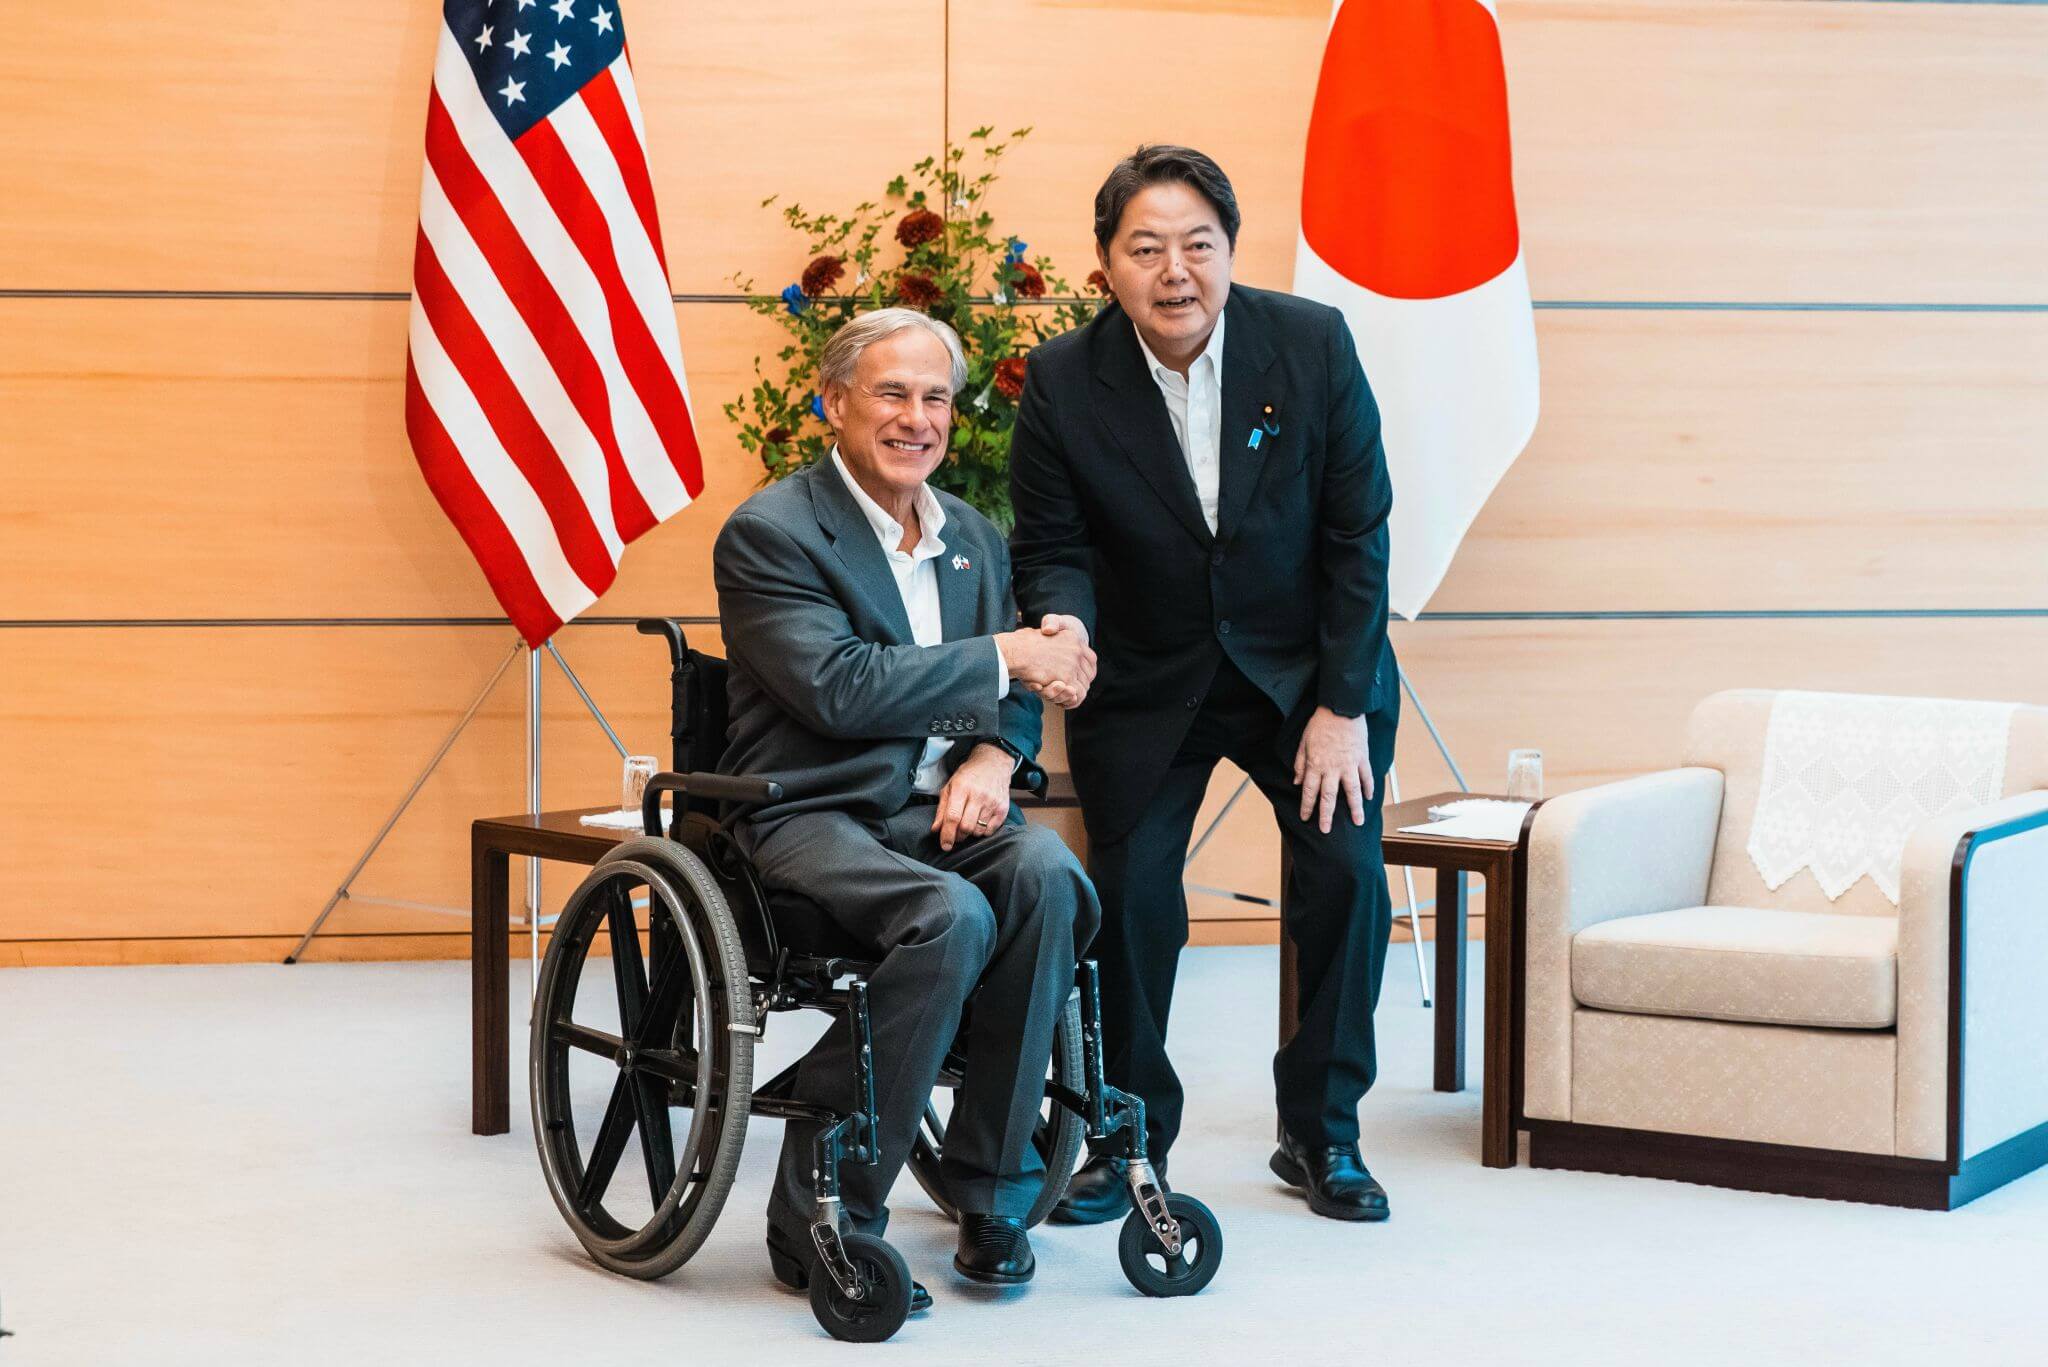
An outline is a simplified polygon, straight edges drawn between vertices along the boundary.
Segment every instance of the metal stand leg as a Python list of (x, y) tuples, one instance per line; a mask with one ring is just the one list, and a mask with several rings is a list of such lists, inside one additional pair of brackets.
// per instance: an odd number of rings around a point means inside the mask
[(1423, 722), (1460, 791), (1469, 793), (1471, 790), (1427, 710), (1422, 703), (1406, 673), (1397, 666), (1397, 675), (1413, 707)]
[(493, 690), (523, 645), (517, 640), (490, 676), (462, 716), (451, 730), (343, 879), (293, 951), (282, 961), (288, 965), (295, 963), (340, 901), (348, 898), (350, 887), (426, 782)]
[[(346, 900), (468, 917), (469, 911), (386, 898), (352, 897), (351, 885), (488, 697), (525, 643), (517, 640), (384, 823), (284, 963), (294, 964), (340, 902)], [(541, 811), (540, 652), (528, 652), (527, 727), (527, 809), (532, 816)], [(618, 754), (623, 757), (629, 752), (551, 639), (542, 647), (552, 657)], [(541, 883), (539, 859), (528, 858), (527, 920), (530, 939), (530, 988), (537, 993), (539, 910)]]
[[(539, 652), (528, 651), (526, 711), (527, 729), (527, 802), (529, 816), (538, 816), (541, 811), (541, 658)], [(539, 917), (541, 892), (541, 860), (529, 855), (527, 862), (526, 907), (530, 944), (530, 1004), (537, 991)]]
[[(1413, 870), (1404, 865), (1402, 870), (1407, 898), (1407, 910), (1404, 917), (1409, 925), (1415, 965), (1424, 1008), (1434, 1008), (1430, 985), (1424, 962), (1418, 912), (1419, 907)], [(1388, 796), (1390, 803), (1398, 804), (1401, 800), (1398, 776), (1391, 764), (1387, 772)]]
[(624, 759), (629, 753), (574, 672), (560, 653), (554, 642), (551, 638), (545, 645), (545, 649), (553, 659), (596, 721), (620, 757)]

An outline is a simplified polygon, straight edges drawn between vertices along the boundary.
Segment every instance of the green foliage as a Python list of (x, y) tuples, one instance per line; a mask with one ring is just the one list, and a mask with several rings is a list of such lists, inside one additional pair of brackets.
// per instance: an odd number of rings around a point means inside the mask
[[(966, 500), (1007, 532), (1012, 522), (1007, 460), (1022, 366), (1012, 364), (998, 385), (1000, 363), (1024, 356), (1040, 341), (1088, 321), (1101, 305), (1097, 299), (1079, 300), (1045, 255), (1013, 261), (1010, 235), (998, 235), (985, 205), (1008, 144), (1029, 135), (1029, 127), (1012, 131), (1007, 142), (994, 141), (990, 127), (969, 134), (980, 164), (967, 166), (968, 147), (950, 147), (942, 158), (927, 157), (886, 185), (881, 201), (862, 202), (846, 214), (810, 213), (794, 203), (780, 210), (783, 221), (805, 239), (808, 272), (829, 273), (828, 258), (842, 264), (838, 280), (814, 293), (760, 295), (751, 280), (734, 277), (754, 311), (774, 319), (790, 336), (770, 364), (757, 356), (752, 390), (723, 407), (738, 427), (741, 446), (761, 459), (765, 485), (828, 456), (834, 438), (813, 402), (820, 391), (818, 364), (825, 344), (837, 329), (859, 313), (904, 303), (920, 308), (958, 331), (968, 360), (968, 383), (956, 397), (949, 452), (930, 482)], [(931, 238), (904, 246), (902, 221), (924, 211), (941, 216), (942, 226), (920, 218), (912, 227), (926, 226)], [(1019, 291), (1035, 289), (1034, 275), (1049, 303), (1019, 302)]]

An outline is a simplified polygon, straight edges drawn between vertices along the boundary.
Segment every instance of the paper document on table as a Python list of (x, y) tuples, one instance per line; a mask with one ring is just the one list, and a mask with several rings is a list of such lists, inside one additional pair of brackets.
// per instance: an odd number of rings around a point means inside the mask
[(580, 819), (580, 824), (611, 829), (644, 830), (642, 813), (636, 809), (628, 811), (615, 811), (583, 815)]
[(1402, 833), (1423, 834), (1454, 839), (1512, 842), (1518, 839), (1523, 820), (1531, 803), (1482, 799), (1471, 799), (1446, 804), (1431, 811), (1445, 813), (1443, 819), (1399, 828)]

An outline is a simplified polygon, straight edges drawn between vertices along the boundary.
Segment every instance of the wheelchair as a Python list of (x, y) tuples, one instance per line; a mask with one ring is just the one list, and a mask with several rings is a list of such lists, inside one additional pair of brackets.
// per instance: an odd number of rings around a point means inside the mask
[[(707, 1239), (733, 1185), (750, 1114), (815, 1121), (816, 1210), (810, 1231), (817, 1256), (807, 1287), (819, 1325), (841, 1341), (874, 1342), (891, 1338), (909, 1314), (913, 1284), (902, 1255), (881, 1237), (842, 1228), (838, 1192), (842, 1164), (879, 1162), (867, 992), (873, 956), (808, 899), (766, 892), (735, 838), (734, 825), (751, 807), (782, 796), (775, 782), (715, 773), (726, 735), (725, 661), (690, 649), (678, 623), (647, 618), (637, 630), (665, 638), (670, 652), (673, 768), (650, 781), (641, 809), (645, 832), (608, 853), (569, 897), (558, 919), (538, 980), (529, 1051), (530, 1100), (541, 1167), (557, 1208), (589, 1255), (607, 1270), (643, 1280), (663, 1277), (686, 1263)], [(1194, 1295), (1213, 1279), (1223, 1254), (1220, 1225), (1201, 1201), (1163, 1188), (1146, 1158), (1143, 1103), (1104, 1082), (1096, 966), (1085, 960), (1057, 1029), (1046, 1103), (1035, 1138), (1048, 1178), (1027, 1222), (1038, 1224), (1060, 1199), (1081, 1148), (1127, 1159), (1135, 1206), (1118, 1235), (1119, 1261), (1131, 1285), (1148, 1296)], [(770, 1014), (803, 1009), (833, 1012), (847, 1020), (853, 1044), (850, 1112), (807, 1104), (793, 1096), (796, 1067), (755, 1086), (754, 1049)], [(930, 1103), (907, 1166), (945, 1214), (957, 1218), (939, 1170), (946, 1127)], [(940, 1089), (960, 1085), (962, 1052), (956, 1042), (941, 1073)], [(1028, 765), (1019, 777), (1043, 792), (1044, 773)], [(609, 973), (598, 966), (600, 931), (612, 961)], [(601, 1119), (586, 1135), (577, 1124), (601, 1108)], [(668, 829), (662, 830), (663, 795), (673, 795)]]

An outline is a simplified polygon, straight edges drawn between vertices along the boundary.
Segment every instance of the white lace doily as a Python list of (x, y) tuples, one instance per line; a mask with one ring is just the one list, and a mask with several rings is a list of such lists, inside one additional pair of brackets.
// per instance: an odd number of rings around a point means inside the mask
[(1762, 781), (1747, 851), (1767, 886), (1774, 890), (1808, 867), (1830, 900), (1838, 898), (1866, 873), (1893, 904), (1898, 902), (1901, 858), (1910, 833), (1930, 816), (1989, 803), (2001, 795), (2014, 704), (1785, 691), (1775, 697), (1767, 730)]

